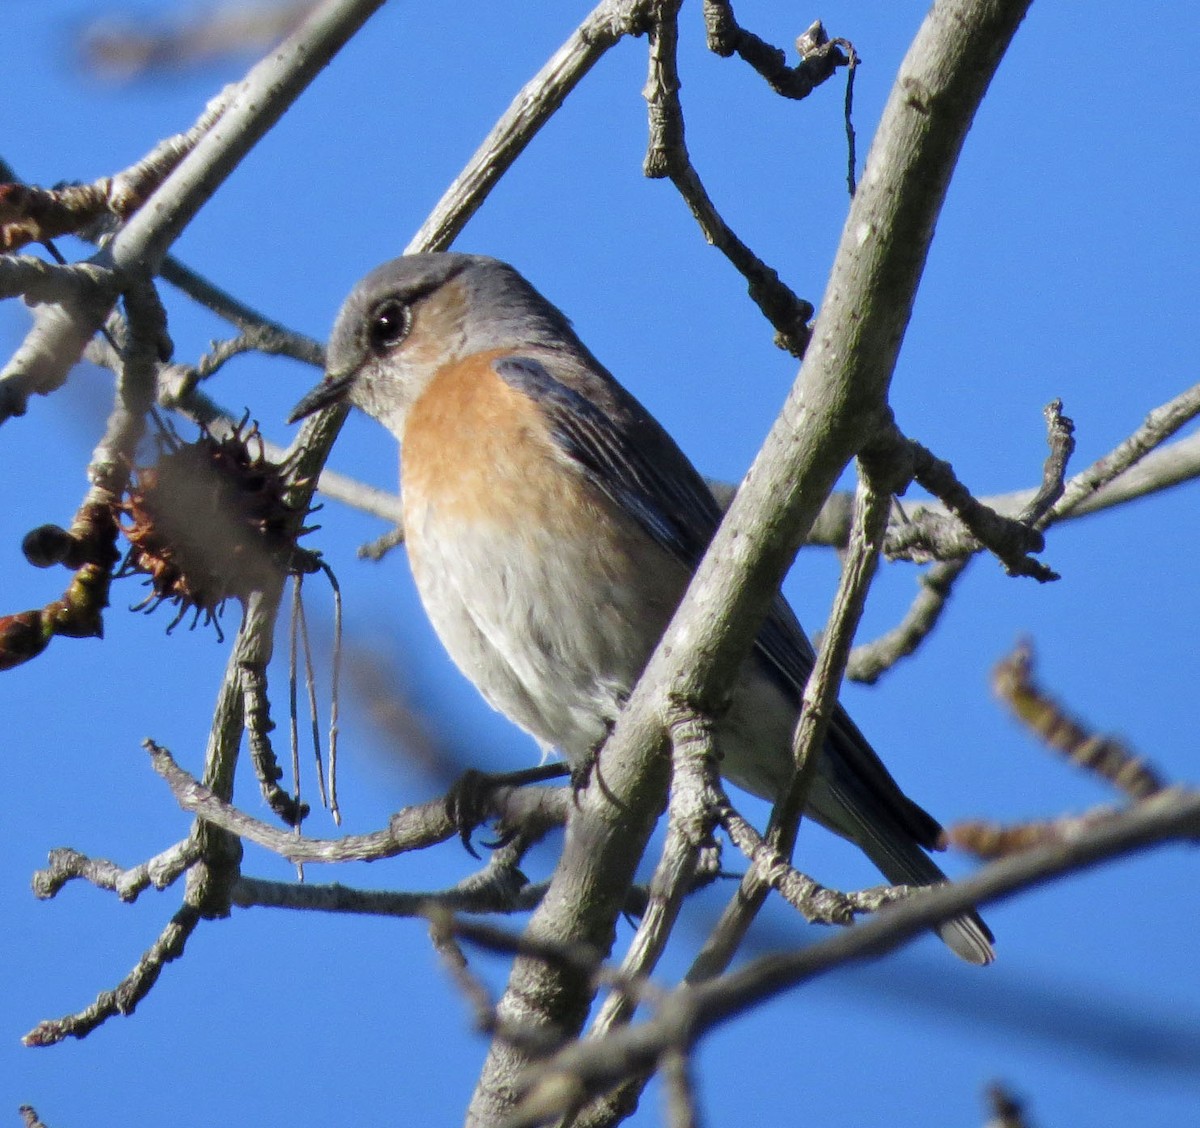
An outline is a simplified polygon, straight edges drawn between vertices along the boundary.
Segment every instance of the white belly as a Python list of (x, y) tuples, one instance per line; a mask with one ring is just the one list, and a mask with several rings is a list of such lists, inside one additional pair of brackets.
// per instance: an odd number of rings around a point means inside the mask
[(654, 546), (641, 539), (638, 560), (614, 551), (605, 535), (577, 539), (550, 533), (508, 529), (476, 520), (456, 526), (456, 518), (438, 517), (429, 506), (406, 513), (406, 533), (414, 577), (425, 609), (452, 659), (492, 706), (535, 737), (544, 748), (557, 747), (573, 766), (582, 763), (601, 744), (682, 594), (686, 574)]

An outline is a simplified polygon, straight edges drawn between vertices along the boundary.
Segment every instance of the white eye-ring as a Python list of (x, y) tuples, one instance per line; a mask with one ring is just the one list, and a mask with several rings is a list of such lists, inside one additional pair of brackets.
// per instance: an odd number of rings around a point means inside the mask
[(398, 299), (387, 299), (373, 313), (368, 324), (368, 341), (372, 350), (379, 355), (393, 349), (403, 341), (410, 331), (412, 322), (412, 315), (410, 307)]

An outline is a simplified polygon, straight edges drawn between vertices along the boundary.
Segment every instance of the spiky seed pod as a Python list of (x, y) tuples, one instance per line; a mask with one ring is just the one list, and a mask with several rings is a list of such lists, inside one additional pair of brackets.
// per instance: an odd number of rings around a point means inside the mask
[(295, 538), (302, 534), (301, 517), (285, 500), (286, 482), (280, 467), (266, 459), (258, 426), (244, 421), (221, 439), (204, 429), (196, 442), (185, 445), (172, 433), (160, 436), (161, 453), (155, 465), (133, 468), (119, 511), (124, 518), (122, 529), (131, 546), (118, 574), (146, 573), (151, 592), (135, 609), (152, 611), (166, 601), (180, 608), (168, 631), (192, 610), (194, 621), (214, 622), (229, 597), (243, 601), (290, 571), (313, 571), (312, 555), (297, 550)]

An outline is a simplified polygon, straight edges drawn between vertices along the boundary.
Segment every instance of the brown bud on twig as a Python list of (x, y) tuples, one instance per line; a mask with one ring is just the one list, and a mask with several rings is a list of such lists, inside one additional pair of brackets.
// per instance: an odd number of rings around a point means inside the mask
[(45, 649), (53, 635), (53, 629), (48, 623), (43, 611), (37, 609), (0, 617), (0, 670), (11, 669), (35, 657)]
[(1051, 820), (1039, 820), (1007, 825), (981, 820), (966, 820), (955, 824), (944, 831), (939, 840), (939, 846), (952, 846), (968, 851), (983, 860), (993, 860), (1022, 852), (1036, 847), (1053, 845), (1068, 840), (1082, 832), (1117, 816), (1119, 811), (1105, 806), (1077, 816), (1066, 816)]
[(66, 530), (55, 524), (46, 524), (32, 530), (22, 539), (22, 551), (27, 561), (36, 568), (48, 568), (61, 563), (75, 568), (84, 562), (80, 555), (81, 543)]
[[(115, 549), (116, 524), (106, 506), (89, 501), (82, 506), (69, 532), (60, 529), (48, 539), (70, 547), (64, 562), (76, 568), (70, 584), (61, 597), (42, 608), (18, 613), (0, 618), (0, 670), (11, 669), (39, 655), (56, 635), (79, 638), (103, 637), (102, 611), (107, 605), (112, 566), (119, 557)], [(53, 550), (43, 545), (34, 545), (34, 555), (41, 551), (53, 556)], [(29, 554), (29, 540), (27, 536), (26, 549)]]
[(1112, 784), (1134, 801), (1142, 800), (1164, 789), (1166, 785), (1152, 766), (1117, 739), (1088, 731), (1035, 683), (1032, 676), (1033, 657), (1031, 644), (1022, 641), (1010, 656), (997, 665), (993, 674), (993, 687), (998, 696), (1007, 703), (1019, 719), (1045, 742), (1072, 762)]

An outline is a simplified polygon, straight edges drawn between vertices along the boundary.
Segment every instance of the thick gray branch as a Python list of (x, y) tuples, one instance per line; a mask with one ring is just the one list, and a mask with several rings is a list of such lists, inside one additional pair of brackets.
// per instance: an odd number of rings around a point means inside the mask
[[(562, 862), (529, 928), (533, 938), (588, 943), (609, 951), (618, 907), (664, 800), (667, 777), (661, 722), (668, 701), (719, 702), (749, 647), (784, 572), (842, 468), (887, 417), (886, 394), (934, 227), (959, 150), (992, 75), (1028, 4), (1022, 0), (947, 0), (934, 5), (901, 68), (846, 224), (822, 308), (796, 386), (735, 499), (677, 614), (600, 757), (605, 788), (589, 787), (568, 827)], [(500, 1021), (556, 1029), (566, 1038), (579, 1031), (593, 992), (586, 976), (519, 958), (499, 1008)], [(496, 1125), (510, 1116), (528, 1057), (514, 1046), (494, 1041), (468, 1117), (472, 1125)]]

